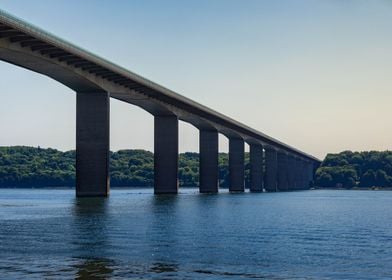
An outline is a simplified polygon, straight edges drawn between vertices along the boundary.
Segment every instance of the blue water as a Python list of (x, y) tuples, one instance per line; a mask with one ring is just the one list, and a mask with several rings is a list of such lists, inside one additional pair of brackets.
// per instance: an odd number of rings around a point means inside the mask
[(206, 195), (198, 194), (196, 189), (184, 190), (178, 196), (154, 196), (149, 189), (112, 190), (110, 199), (75, 199), (73, 190), (1, 189), (0, 200), (0, 279), (24, 278), (32, 279), (193, 279), (392, 279), (392, 192), (372, 191), (312, 191), (281, 193), (255, 193)]

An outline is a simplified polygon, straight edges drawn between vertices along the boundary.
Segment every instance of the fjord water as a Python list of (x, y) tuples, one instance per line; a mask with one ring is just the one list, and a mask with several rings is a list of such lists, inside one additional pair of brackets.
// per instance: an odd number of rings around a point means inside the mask
[(352, 191), (335, 191), (325, 190), (281, 193), (259, 193), (204, 195), (198, 194), (196, 189), (182, 189), (178, 196), (154, 196), (151, 189), (134, 189), (112, 190), (110, 199), (75, 199), (73, 190), (33, 189), (0, 189), (0, 278), (53, 279), (119, 279), (123, 278), (142, 279), (370, 279), (388, 279), (392, 277), (392, 192)]

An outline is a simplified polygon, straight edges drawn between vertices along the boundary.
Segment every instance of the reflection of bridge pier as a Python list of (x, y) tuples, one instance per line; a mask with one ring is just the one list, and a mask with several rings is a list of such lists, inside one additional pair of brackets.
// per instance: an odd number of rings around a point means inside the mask
[(112, 275), (114, 262), (104, 256), (108, 255), (107, 250), (109, 246), (108, 239), (108, 231), (107, 208), (108, 200), (101, 197), (91, 197), (89, 198), (76, 198), (74, 204), (73, 209), (72, 236), (74, 248), (73, 252), (77, 252), (75, 258), (77, 262), (74, 266), (76, 270), (75, 279), (108, 279)]
[(307, 154), (204, 106), (75, 46), (6, 13), (0, 10), (0, 59), (50, 77), (67, 86), (77, 93), (76, 174), (76, 196), (107, 196), (109, 192), (109, 109), (110, 97), (141, 107), (154, 116), (154, 150), (154, 189), (156, 194), (178, 192), (178, 120), (193, 124), (200, 132), (200, 192), (218, 193), (218, 135), (223, 133), (229, 140), (229, 148), (230, 192), (243, 192), (245, 188), (244, 183), (244, 142), (250, 144), (251, 191), (261, 191), (263, 187), (268, 191), (303, 189), (308, 188), (319, 160)]

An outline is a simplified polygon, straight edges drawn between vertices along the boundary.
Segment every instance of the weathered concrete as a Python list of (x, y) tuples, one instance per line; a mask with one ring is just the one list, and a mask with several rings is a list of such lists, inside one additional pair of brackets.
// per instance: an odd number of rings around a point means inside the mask
[(199, 176), (200, 186), (199, 188), (201, 193), (217, 193), (218, 191), (219, 170), (218, 161), (219, 152), (218, 137), (218, 132), (215, 130), (200, 130), (199, 138), (200, 168)]
[(168, 116), (155, 116), (154, 121), (154, 194), (174, 194), (178, 192), (178, 118), (175, 116)]
[(104, 92), (77, 92), (76, 113), (76, 194), (78, 197), (99, 196), (108, 196), (109, 192), (109, 137), (110, 133), (109, 128), (110, 109), (109, 98), (109, 94)]
[(252, 144), (250, 144), (250, 191), (253, 192), (262, 192), (263, 190), (263, 149), (262, 145)]
[(239, 138), (229, 138), (229, 174), (230, 178), (229, 187), (230, 192), (244, 192), (245, 188), (244, 175), (245, 162), (244, 161), (244, 140)]
[(265, 187), (266, 191), (273, 192), (277, 191), (277, 151), (274, 149), (270, 147), (266, 147), (265, 150), (265, 173), (266, 171), (265, 178)]
[(278, 164), (278, 168), (277, 188), (279, 191), (287, 191), (288, 189), (288, 161), (286, 153), (279, 151), (277, 155)]

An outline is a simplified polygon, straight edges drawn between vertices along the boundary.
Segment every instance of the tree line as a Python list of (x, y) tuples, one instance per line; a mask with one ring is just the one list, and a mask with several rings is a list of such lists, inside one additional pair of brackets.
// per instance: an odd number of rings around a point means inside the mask
[[(0, 187), (38, 187), (61, 186), (75, 186), (75, 151), (69, 151), (63, 152), (52, 148), (45, 149), (33, 147), (15, 146), (13, 147), (0, 147)], [(337, 154), (328, 154), (316, 172), (314, 185), (320, 187), (342, 187), (346, 188), (359, 187), (392, 187), (392, 151), (379, 152), (375, 151), (361, 152), (345, 151)], [(153, 153), (145, 150), (121, 150), (116, 152), (110, 152), (110, 173), (111, 186), (119, 187), (123, 186), (138, 187), (153, 186), (154, 166)], [(199, 183), (199, 153), (182, 153), (179, 157), (179, 182), (181, 187), (197, 187)], [(228, 153), (219, 153), (219, 179), (220, 187), (227, 188), (229, 184)], [(249, 188), (250, 180), (249, 154), (245, 153), (245, 186)]]
[[(37, 187), (60, 186), (75, 186), (75, 151), (68, 151), (64, 152), (50, 148), (46, 149), (33, 147), (17, 146), (12, 147), (0, 147), (0, 187)], [(153, 153), (145, 150), (121, 150), (116, 152), (110, 152), (110, 174), (111, 186), (119, 187), (123, 186), (136, 187), (153, 186), (154, 166)], [(199, 153), (182, 153), (179, 157), (179, 186), (195, 187), (199, 185)], [(219, 153), (219, 179), (221, 187), (228, 187), (228, 157), (227, 153)], [(246, 153), (245, 166), (246, 185), (249, 185), (249, 155)]]
[(359, 152), (345, 151), (337, 154), (328, 154), (316, 172), (315, 180), (315, 184), (320, 187), (341, 187), (346, 188), (361, 187), (365, 188), (374, 187), (392, 187), (392, 151), (371, 151)]

